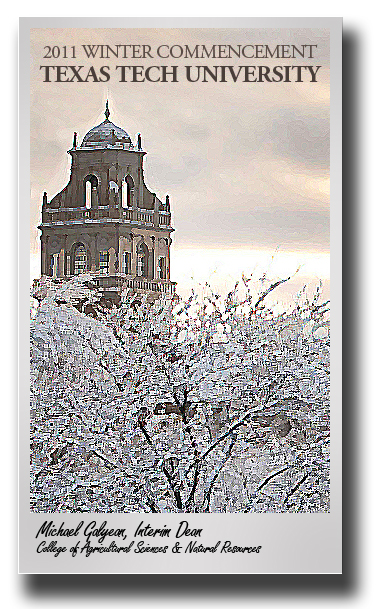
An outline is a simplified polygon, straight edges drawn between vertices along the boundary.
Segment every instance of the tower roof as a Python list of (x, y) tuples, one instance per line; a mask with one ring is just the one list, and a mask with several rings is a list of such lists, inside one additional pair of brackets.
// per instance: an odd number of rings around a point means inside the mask
[(108, 106), (108, 102), (107, 100), (105, 113), (106, 119), (100, 124), (94, 127), (84, 136), (81, 148), (105, 148), (119, 144), (124, 144), (128, 147), (132, 147), (132, 142), (130, 137), (127, 132), (113, 123), (109, 120), (110, 112)]

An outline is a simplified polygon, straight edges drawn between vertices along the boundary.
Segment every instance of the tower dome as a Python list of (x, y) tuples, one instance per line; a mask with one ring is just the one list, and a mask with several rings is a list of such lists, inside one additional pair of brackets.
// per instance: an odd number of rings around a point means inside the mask
[(110, 112), (108, 106), (108, 102), (107, 100), (105, 114), (106, 119), (100, 124), (91, 129), (84, 137), (80, 148), (106, 148), (110, 146), (115, 146), (122, 145), (128, 148), (134, 148), (130, 137), (127, 132), (113, 123), (109, 120)]

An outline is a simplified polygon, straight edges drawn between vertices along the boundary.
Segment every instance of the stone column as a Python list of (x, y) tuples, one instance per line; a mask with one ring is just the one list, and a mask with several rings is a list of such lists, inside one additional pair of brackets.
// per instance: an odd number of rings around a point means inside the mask
[(136, 249), (134, 236), (131, 232), (130, 234), (131, 250), (131, 274), (135, 276), (136, 276), (137, 272), (137, 262)]
[(52, 276), (55, 278), (59, 277), (59, 259), (60, 257), (59, 252), (54, 254), (53, 253), (53, 257)]
[(154, 249), (155, 241), (155, 237), (151, 237), (152, 245), (152, 249), (148, 251), (148, 269), (147, 278), (150, 279), (154, 279), (155, 277), (155, 268), (154, 270), (155, 264), (155, 253)]
[(99, 191), (100, 189), (100, 195), (98, 203), (98, 205), (110, 205), (108, 193), (109, 192), (108, 177), (108, 171), (107, 169), (103, 169), (100, 173), (100, 185)]
[(62, 277), (64, 277), (69, 274), (67, 266), (67, 234), (64, 234), (63, 237), (64, 241), (63, 242), (62, 271)]
[(91, 193), (91, 209), (98, 209), (99, 203), (98, 189), (94, 188), (92, 188)]
[(94, 254), (92, 264), (93, 262), (93, 271), (95, 272), (99, 270), (99, 260), (98, 241), (98, 233), (95, 233), (93, 242), (94, 244)]
[(167, 280), (170, 280), (170, 246), (172, 242), (172, 239), (169, 237), (167, 240), (167, 271), (166, 276), (167, 274)]
[(43, 235), (40, 236), (41, 255), (41, 275), (47, 274), (45, 272), (45, 245), (43, 237)]
[(139, 157), (140, 165), (138, 168), (138, 200), (137, 202), (137, 197), (135, 197), (135, 207), (137, 207), (137, 203), (140, 209), (143, 205), (143, 183), (142, 162), (142, 156)]
[(65, 249), (63, 248), (60, 249), (58, 260), (58, 276), (60, 277), (64, 277), (65, 273)]
[(153, 193), (154, 211), (153, 220), (154, 226), (158, 228), (159, 226), (159, 203), (158, 198), (157, 198), (155, 193)]
[(116, 273), (115, 262), (115, 248), (111, 247), (109, 250), (109, 273), (110, 275), (114, 275)]
[(121, 262), (120, 259), (120, 242), (119, 229), (119, 225), (116, 225), (115, 238), (115, 273), (120, 273)]
[(44, 248), (43, 249), (44, 253), (43, 260), (43, 269), (42, 273), (45, 275), (50, 275), (50, 263), (49, 248), (48, 244), (49, 240), (48, 234), (45, 238)]
[(91, 250), (91, 266), (90, 270), (91, 272), (95, 272), (97, 268), (97, 255), (98, 257), (97, 250), (97, 232), (94, 236), (94, 239), (90, 238)]
[(85, 206), (85, 203), (84, 188), (82, 180), (77, 180), (76, 183), (74, 190), (74, 198), (75, 200), (71, 202), (71, 206), (75, 208), (76, 207), (81, 207)]
[(104, 203), (101, 204), (105, 205), (109, 205), (111, 207), (116, 207), (115, 202), (113, 196), (113, 191), (111, 192), (109, 188), (110, 177), (109, 172), (110, 174), (110, 170), (109, 166), (108, 166), (105, 171), (106, 175), (106, 188), (104, 188), (105, 196)]
[(154, 280), (157, 276), (156, 264), (155, 245), (156, 240), (155, 235), (151, 236), (152, 246), (152, 250), (150, 254), (151, 266), (151, 271), (149, 274), (150, 278)]

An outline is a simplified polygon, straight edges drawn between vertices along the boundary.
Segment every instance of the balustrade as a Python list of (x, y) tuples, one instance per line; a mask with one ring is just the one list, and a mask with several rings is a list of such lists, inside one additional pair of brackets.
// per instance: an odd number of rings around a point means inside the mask
[(47, 224), (84, 222), (88, 220), (118, 219), (128, 222), (135, 222), (139, 224), (156, 225), (156, 221), (160, 227), (170, 227), (171, 219), (171, 213), (160, 211), (156, 220), (154, 210), (139, 209), (130, 209), (102, 206), (97, 208), (88, 209), (84, 207), (76, 208), (45, 209), (42, 213), (42, 222)]
[(117, 276), (100, 276), (92, 279), (93, 281), (99, 288), (107, 290), (129, 288), (138, 290), (171, 294), (175, 294), (175, 283), (170, 281), (152, 280), (142, 277), (128, 278), (124, 276)]

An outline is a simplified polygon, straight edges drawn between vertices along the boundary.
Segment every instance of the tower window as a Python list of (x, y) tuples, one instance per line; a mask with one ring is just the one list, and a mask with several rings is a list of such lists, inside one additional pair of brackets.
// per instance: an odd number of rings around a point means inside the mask
[(109, 183), (109, 197), (110, 203), (114, 205), (116, 204), (118, 207), (118, 201), (119, 197), (118, 192), (119, 192), (119, 188), (116, 182), (112, 180)]
[(134, 187), (134, 182), (131, 176), (127, 175), (123, 181), (122, 186), (122, 208), (133, 207)]
[(165, 257), (159, 257), (158, 261), (158, 265), (157, 269), (158, 273), (158, 278), (161, 279), (166, 279), (166, 261)]
[(93, 205), (94, 199), (94, 195), (97, 191), (98, 185), (98, 178), (94, 175), (88, 175), (84, 180), (84, 184), (85, 190), (84, 194), (85, 204), (85, 208), (90, 209)]
[(148, 250), (146, 244), (142, 243), (138, 246), (137, 253), (137, 275), (143, 277), (148, 277)]
[(87, 271), (87, 256), (85, 248), (82, 244), (81, 246), (80, 246), (76, 249), (74, 263), (74, 275), (78, 275)]
[(85, 205), (87, 209), (90, 209), (91, 208), (92, 200), (92, 187), (90, 182), (88, 180), (86, 183)]
[(126, 274), (126, 275), (131, 273), (131, 253), (127, 252), (123, 252), (122, 267), (122, 273)]
[(101, 273), (105, 274), (109, 274), (109, 252), (107, 251), (100, 251), (99, 254), (99, 269)]

